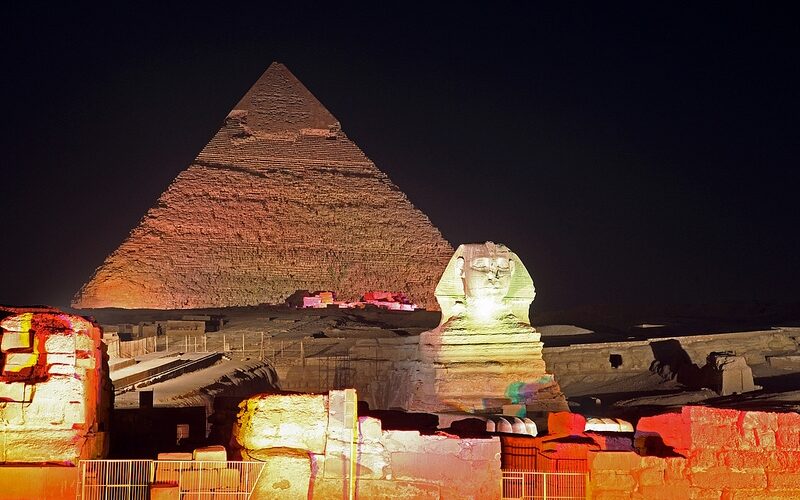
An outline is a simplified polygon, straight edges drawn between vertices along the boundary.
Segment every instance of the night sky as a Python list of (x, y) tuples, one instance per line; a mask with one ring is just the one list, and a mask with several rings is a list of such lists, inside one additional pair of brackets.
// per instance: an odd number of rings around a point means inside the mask
[(102, 10), (82, 9), (71, 4), (23, 11), (4, 10), (2, 18), (2, 158), (0, 303), (65, 305), (107, 255), (117, 247), (162, 192), (216, 132), (227, 113), (274, 59), (284, 63), (341, 122), (344, 130), (453, 243), (491, 240), (504, 243), (519, 254), (537, 283), (537, 306), (548, 309), (603, 303), (703, 303), (735, 300), (788, 302), (800, 299), (799, 144), (800, 39), (796, 14), (765, 5), (715, 3), (704, 7), (658, 4), (531, 6), (497, 3), (483, 11), (461, 5), (448, 11), (419, 6), (349, 10), (341, 2), (292, 12), (258, 4), (216, 2), (214, 10), (191, 2), (182, 7), (142, 7), (145, 3), (109, 4)]

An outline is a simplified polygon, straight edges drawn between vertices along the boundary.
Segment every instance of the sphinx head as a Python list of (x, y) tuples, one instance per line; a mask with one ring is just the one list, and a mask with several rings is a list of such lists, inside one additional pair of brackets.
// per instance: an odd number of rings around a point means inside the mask
[(483, 244), (473, 244), (463, 245), (463, 255), (457, 258), (455, 271), (462, 284), (466, 300), (474, 299), (501, 302), (508, 294), (512, 275), (514, 271), (515, 263), (512, 253), (503, 245), (497, 245), (491, 242)]
[(468, 314), (478, 320), (501, 314), (516, 316), (518, 320), (528, 323), (528, 308), (535, 295), (532, 279), (516, 255), (504, 245), (487, 242), (476, 244), (466, 244), (459, 246), (449, 263), (436, 289), (436, 296), (442, 310), (442, 324), (454, 315)]

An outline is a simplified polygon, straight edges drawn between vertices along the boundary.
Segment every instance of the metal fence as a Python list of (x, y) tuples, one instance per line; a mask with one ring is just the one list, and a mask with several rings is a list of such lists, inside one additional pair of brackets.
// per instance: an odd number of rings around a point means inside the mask
[(264, 462), (204, 461), (132, 460), (81, 460), (81, 482), (78, 499), (83, 500), (146, 500), (150, 497), (151, 489), (173, 490), (182, 499), (217, 499), (244, 500), (250, 498), (264, 466)]
[(508, 470), (502, 470), (502, 500), (509, 500), (513, 499), (524, 500), (585, 500), (587, 496), (588, 473), (582, 472), (543, 472)]
[(543, 452), (539, 449), (540, 443), (533, 437), (517, 435), (501, 435), (501, 466), (503, 470), (549, 472), (588, 472), (588, 463), (586, 458), (569, 458), (554, 456)]

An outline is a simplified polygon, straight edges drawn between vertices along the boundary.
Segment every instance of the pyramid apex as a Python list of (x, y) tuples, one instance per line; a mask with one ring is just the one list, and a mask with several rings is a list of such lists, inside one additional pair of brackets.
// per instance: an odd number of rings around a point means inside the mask
[(266, 132), (298, 131), (304, 129), (322, 130), (339, 129), (339, 122), (325, 107), (295, 76), (284, 64), (274, 61), (248, 91), (231, 112), (244, 117), (248, 128), (253, 131)]

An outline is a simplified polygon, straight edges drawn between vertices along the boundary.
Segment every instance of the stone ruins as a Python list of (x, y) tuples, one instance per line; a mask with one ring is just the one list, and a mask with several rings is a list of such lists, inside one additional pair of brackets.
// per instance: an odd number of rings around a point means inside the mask
[(280, 302), (298, 290), (334, 290), (340, 300), (357, 300), (371, 289), (403, 292), (420, 307), (436, 308), (433, 291), (439, 272), (453, 251), (437, 229), (342, 131), (339, 122), (282, 64), (273, 63), (228, 115), (223, 126), (185, 171), (181, 172), (124, 242), (111, 254), (76, 295), (72, 306), (79, 308), (112, 307), (166, 309), (241, 306)]
[(450, 260), (436, 289), (436, 297), (442, 309), (441, 324), (435, 329), (422, 333), (419, 340), (421, 362), (410, 409), (427, 412), (444, 412), (501, 413), (511, 405), (518, 405), (517, 413), (567, 410), (566, 401), (553, 376), (546, 371), (539, 334), (529, 323), (528, 311), (535, 294), (533, 282), (527, 270), (516, 255), (502, 244), (487, 243), (460, 245)]
[(66, 314), (51, 308), (5, 308), (0, 308), (0, 332), (2, 336), (0, 387), (0, 463), (54, 463), (73, 465), (80, 459), (91, 459), (103, 456), (108, 452), (108, 429), (113, 395), (99, 327), (83, 318)]

